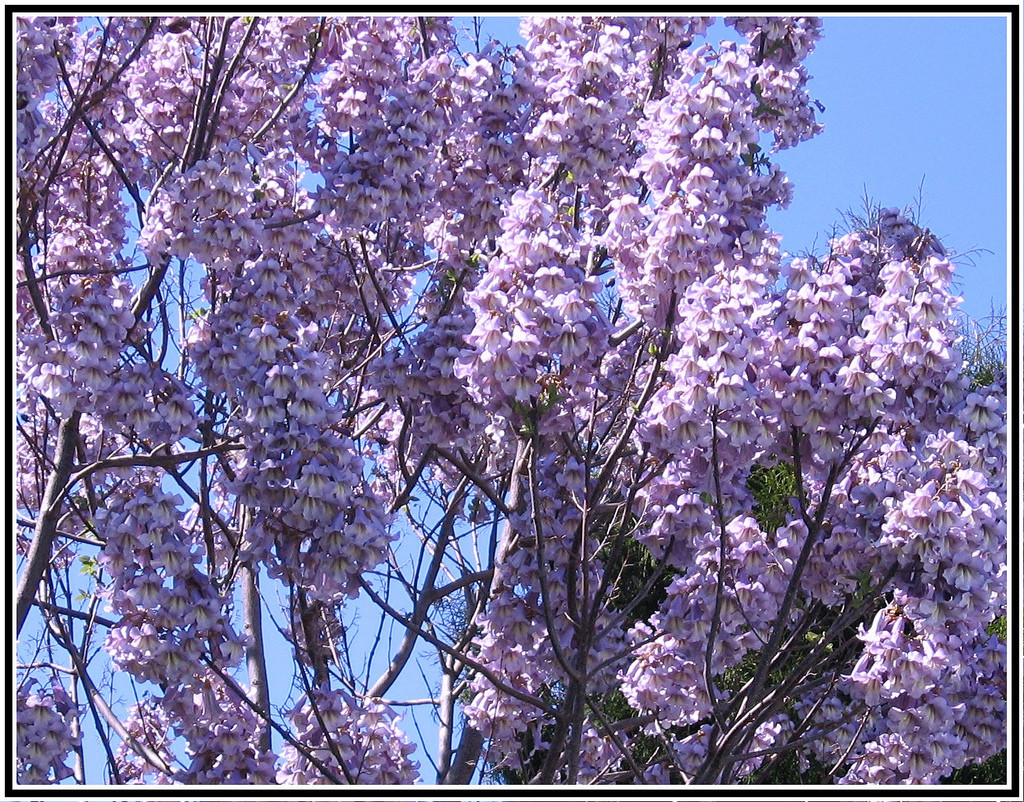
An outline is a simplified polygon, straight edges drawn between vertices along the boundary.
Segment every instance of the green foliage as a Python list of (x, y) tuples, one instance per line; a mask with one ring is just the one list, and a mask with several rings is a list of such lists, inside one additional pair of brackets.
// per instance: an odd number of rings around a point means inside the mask
[(763, 531), (772, 533), (785, 523), (788, 514), (791, 510), (791, 500), (797, 492), (795, 471), (788, 462), (778, 462), (772, 465), (757, 464), (753, 467), (747, 480), (747, 486), (755, 498), (752, 513)]
[(536, 421), (532, 409), (528, 406), (514, 399), (512, 405), (513, 412), (521, 418), (522, 422), (518, 430), (521, 435), (532, 438), (537, 432)]
[(1008, 779), (1006, 757), (1006, 750), (1004, 749), (989, 759), (979, 764), (970, 764), (954, 771), (940, 782), (944, 784), (979, 784), (983, 785), (990, 784), (1001, 785), (1006, 783)]
[(969, 380), (971, 390), (989, 386), (1005, 373), (1007, 361), (1006, 339), (1007, 331), (1005, 310), (993, 310), (989, 316), (978, 320), (965, 317), (960, 326), (960, 349), (963, 360), (963, 373)]
[(739, 784), (778, 785), (809, 785), (828, 784), (831, 780), (827, 777), (828, 767), (822, 764), (812, 755), (806, 756), (806, 765), (801, 768), (800, 759), (795, 751), (789, 751), (772, 764), (772, 756), (766, 756), (762, 765), (768, 771), (756, 770), (741, 780)]
[(558, 386), (556, 382), (550, 382), (544, 388), (539, 400), (539, 412), (542, 414), (549, 410), (562, 398), (558, 392)]
[(436, 627), (440, 627), (452, 641), (457, 641), (466, 631), (468, 623), (466, 598), (459, 594), (451, 594), (443, 597), (434, 603), (431, 608), (432, 614), (430, 618)]
[(1007, 636), (1007, 617), (1004, 615), (995, 618), (986, 628), (986, 634), (992, 635), (996, 635), (999, 640), (1005, 643)]
[[(598, 551), (598, 558), (604, 562), (606, 570), (618, 576), (614, 594), (610, 601), (611, 609), (621, 609), (638, 598), (659, 569), (659, 564), (647, 547), (627, 534), (618, 553), (614, 556), (612, 547), (607, 545)], [(633, 607), (630, 617), (632, 621), (646, 621), (658, 611), (667, 597), (667, 588), (677, 573), (666, 566), (652, 584), (646, 595)], [(616, 556), (614, 565), (609, 561)]]
[(726, 670), (717, 684), (723, 690), (731, 694), (740, 690), (744, 684), (753, 678), (760, 655), (760, 651), (756, 652), (747, 652), (738, 664)]
[[(725, 670), (717, 683), (718, 687), (730, 694), (734, 694), (742, 689), (744, 685), (754, 677), (762, 652), (759, 650), (747, 652), (738, 664)], [(800, 659), (803, 655), (794, 655), (792, 660), (770, 672), (767, 679), (767, 687), (771, 688), (782, 683), (789, 675), (792, 663)], [(821, 634), (808, 633), (807, 640), (811, 642), (821, 638)]]
[[(742, 154), (741, 158), (744, 164), (756, 174), (761, 175), (767, 173), (771, 166), (770, 160), (759, 145), (755, 143), (748, 144), (747, 152)], [(762, 109), (760, 113), (765, 113)]]
[[(634, 762), (640, 767), (644, 767), (653, 762), (655, 758), (662, 749), (662, 745), (656, 737), (640, 732), (632, 734), (630, 738), (630, 752)], [(605, 696), (601, 701), (603, 715), (610, 721), (622, 721), (640, 714), (630, 706), (622, 693), (617, 690)], [(629, 777), (622, 782), (632, 784), (635, 778)]]

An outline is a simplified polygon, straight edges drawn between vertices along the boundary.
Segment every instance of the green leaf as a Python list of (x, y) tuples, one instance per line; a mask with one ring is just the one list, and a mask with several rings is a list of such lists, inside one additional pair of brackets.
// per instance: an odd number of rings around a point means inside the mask
[(755, 109), (753, 113), (754, 117), (758, 117), (768, 115), (779, 117), (785, 116), (781, 110), (762, 102)]
[(547, 411), (555, 405), (559, 399), (557, 388), (554, 384), (550, 384), (546, 388), (540, 399), (540, 410), (542, 413)]
[(995, 618), (986, 628), (985, 632), (990, 635), (994, 635), (1001, 641), (1005, 643), (1007, 636), (1007, 617), (1004, 615)]

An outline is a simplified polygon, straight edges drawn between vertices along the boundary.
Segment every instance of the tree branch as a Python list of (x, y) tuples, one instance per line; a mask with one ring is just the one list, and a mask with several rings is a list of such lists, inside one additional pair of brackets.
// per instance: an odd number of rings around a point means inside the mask
[(36, 522), (35, 532), (16, 591), (16, 636), (20, 634), (44, 574), (49, 565), (53, 543), (57, 535), (57, 523), (59, 518), (60, 500), (66, 490), (73, 465), (74, 451), (77, 440), (81, 412), (75, 411), (66, 419), (61, 422), (58, 428), (54, 468), (47, 483), (45, 492), (40, 504), (40, 512)]
[[(255, 706), (270, 713), (269, 687), (262, 624), (262, 611), (257, 572), (243, 564), (240, 569), (242, 585), (244, 631), (247, 641), (245, 654), (250, 690), (248, 695)], [(264, 729), (259, 736), (259, 748), (265, 752), (271, 752), (270, 729)]]

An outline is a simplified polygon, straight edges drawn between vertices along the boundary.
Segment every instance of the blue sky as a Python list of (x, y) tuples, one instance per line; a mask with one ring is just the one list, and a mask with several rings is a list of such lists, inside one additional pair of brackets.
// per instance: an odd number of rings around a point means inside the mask
[(1007, 250), (1007, 23), (1002, 17), (825, 17), (823, 38), (806, 62), (813, 79), (810, 92), (827, 107), (819, 119), (827, 126), (820, 136), (782, 155), (779, 160), (796, 188), (792, 206), (772, 218), (786, 248), (797, 251), (810, 246), (816, 233), (829, 230), (838, 210), (857, 208), (865, 191), (872, 200), (887, 206), (914, 206), (921, 186), (921, 223), (940, 236), (948, 250), (963, 253), (973, 248), (984, 249), (959, 262), (965, 311), (975, 317), (987, 315), (991, 305), (1006, 306)]
[[(860, 211), (865, 195), (883, 206), (916, 207), (920, 187), (922, 201), (920, 222), (942, 238), (947, 250), (961, 253), (980, 248), (958, 262), (965, 311), (976, 319), (988, 315), (991, 306), (1006, 307), (1007, 255), (1007, 19), (996, 15), (894, 16), (825, 16), (821, 41), (805, 63), (812, 78), (809, 92), (827, 108), (819, 117), (826, 130), (814, 139), (777, 156), (795, 187), (794, 201), (789, 209), (772, 214), (772, 224), (783, 237), (783, 249), (798, 254), (815, 245), (820, 253), (834, 224), (845, 210)], [(484, 30), (504, 41), (518, 41), (516, 17), (488, 18)], [(734, 38), (736, 33), (719, 23), (708, 32), (711, 39)]]

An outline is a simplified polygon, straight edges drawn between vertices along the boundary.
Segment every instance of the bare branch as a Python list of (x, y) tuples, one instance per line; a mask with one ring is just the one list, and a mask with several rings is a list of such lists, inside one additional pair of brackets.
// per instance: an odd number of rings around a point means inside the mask
[(78, 436), (78, 430), (81, 414), (77, 410), (59, 424), (55, 454), (54, 467), (48, 481), (37, 520), (33, 540), (16, 590), (16, 634), (20, 634), (44, 574), (48, 566), (54, 541), (57, 535), (57, 523), (59, 516), (60, 501), (67, 488), (73, 465), (74, 451)]

